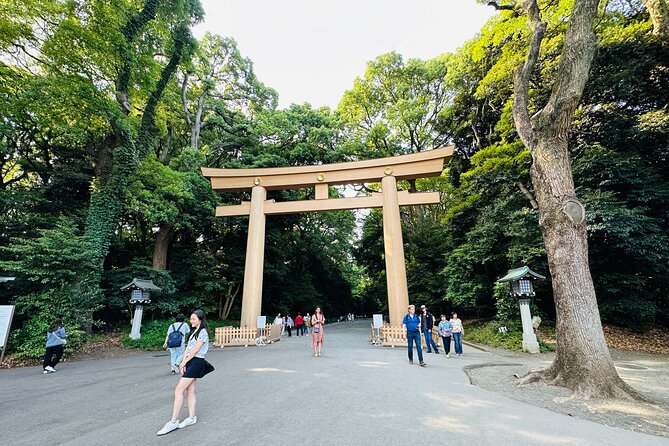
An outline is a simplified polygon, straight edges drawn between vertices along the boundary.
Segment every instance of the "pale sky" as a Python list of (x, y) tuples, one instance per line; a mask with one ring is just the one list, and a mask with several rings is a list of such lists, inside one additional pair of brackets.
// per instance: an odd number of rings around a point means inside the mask
[(253, 61), (256, 74), (262, 82), (278, 91), (280, 109), (294, 103), (308, 102), (315, 107), (325, 105), (335, 109), (345, 90), (350, 89), (355, 78), (363, 75), (367, 62), (386, 52), (397, 51), (406, 59), (411, 58), (429, 59), (446, 52), (452, 52), (477, 33), (488, 18), (495, 13), (493, 8), (480, 5), (472, 0), (212, 0), (201, 0), (206, 13), (204, 23), (196, 26), (195, 33), (198, 38), (206, 32), (232, 37), (236, 40), (243, 56), (248, 57)]

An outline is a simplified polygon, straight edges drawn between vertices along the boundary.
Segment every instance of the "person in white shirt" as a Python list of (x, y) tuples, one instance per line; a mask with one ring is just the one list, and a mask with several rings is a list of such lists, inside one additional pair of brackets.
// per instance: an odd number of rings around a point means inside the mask
[(454, 345), (455, 355), (462, 356), (462, 337), (464, 334), (464, 329), (461, 321), (458, 317), (457, 313), (453, 312), (452, 317), (449, 321), (452, 327), (452, 333)]

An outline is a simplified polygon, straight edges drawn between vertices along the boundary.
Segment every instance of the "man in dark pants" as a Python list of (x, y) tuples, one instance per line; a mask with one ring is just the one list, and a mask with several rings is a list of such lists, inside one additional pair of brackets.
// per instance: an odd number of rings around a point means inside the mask
[(434, 318), (432, 314), (427, 311), (427, 307), (423, 304), (421, 307), (421, 315), (420, 317), (422, 330), (426, 341), (427, 353), (431, 353), (431, 350), (434, 349), (434, 351), (437, 355), (439, 352), (437, 346), (433, 339), (432, 335), (432, 331), (434, 324)]
[(424, 367), (426, 364), (423, 360), (420, 333), (420, 318), (415, 313), (415, 305), (409, 305), (408, 309), (408, 313), (403, 320), (403, 338), (408, 341), (408, 355), (409, 363), (413, 365), (413, 344), (415, 341), (416, 345), (420, 366)]

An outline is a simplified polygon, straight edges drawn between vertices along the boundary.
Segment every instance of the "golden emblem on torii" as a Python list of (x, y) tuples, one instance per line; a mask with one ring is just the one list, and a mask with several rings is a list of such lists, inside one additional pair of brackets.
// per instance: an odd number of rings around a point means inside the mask
[[(453, 146), (433, 150), (392, 157), (342, 163), (290, 167), (235, 169), (201, 168), (203, 175), (211, 179), (212, 189), (220, 191), (251, 191), (251, 201), (236, 205), (220, 206), (216, 208), (216, 216), (250, 216), (240, 326), (255, 327), (257, 318), (261, 313), (263, 268), (264, 264), (265, 215), (367, 208), (383, 208), (384, 242), (390, 323), (394, 326), (400, 325), (408, 303), (408, 296), (399, 206), (438, 204), (440, 200), (439, 192), (417, 192), (397, 191), (397, 180), (408, 180), (441, 175), (446, 160), (452, 156)], [(352, 184), (361, 184), (380, 181), (383, 192), (361, 197), (329, 198), (329, 186)], [(296, 188), (315, 188), (315, 199), (281, 202), (266, 199), (266, 190), (298, 189)]]

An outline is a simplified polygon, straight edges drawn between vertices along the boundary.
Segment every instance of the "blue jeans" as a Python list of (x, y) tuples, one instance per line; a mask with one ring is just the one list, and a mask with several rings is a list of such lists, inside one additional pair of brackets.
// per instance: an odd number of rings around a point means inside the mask
[(417, 329), (416, 331), (407, 331), (406, 335), (408, 344), (408, 355), (409, 361), (413, 361), (413, 344), (415, 341), (418, 355), (419, 362), (422, 363), (423, 361), (423, 357), (421, 343), (421, 338), (420, 333)]
[(439, 353), (438, 350), (437, 346), (433, 339), (432, 334), (432, 329), (424, 329), (423, 332), (426, 342), (427, 350), (428, 354), (433, 348), (435, 352), (435, 353)]
[(185, 351), (185, 338), (180, 347), (169, 348), (170, 352), (171, 360), (170, 358), (171, 363), (171, 367), (174, 371), (175, 366), (178, 368), (183, 358), (183, 355)]
[(456, 332), (453, 333), (454, 349), (456, 354), (462, 354), (462, 334), (461, 332), (455, 333)]

